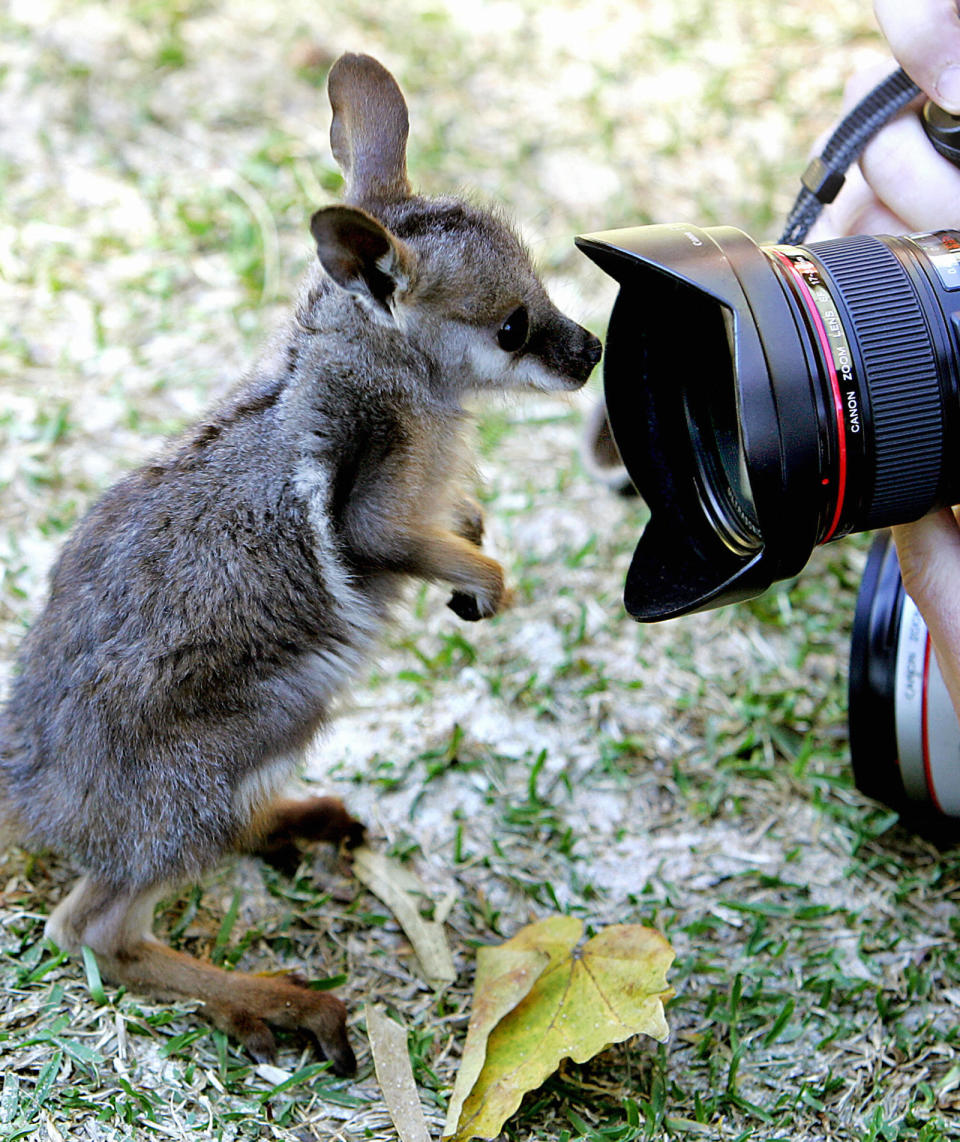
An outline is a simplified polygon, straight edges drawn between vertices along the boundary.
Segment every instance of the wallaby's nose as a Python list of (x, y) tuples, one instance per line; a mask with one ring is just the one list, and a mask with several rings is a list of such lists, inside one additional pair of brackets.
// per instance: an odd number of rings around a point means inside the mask
[(602, 343), (598, 338), (583, 327), (577, 326), (580, 337), (580, 344), (575, 353), (571, 354), (569, 373), (579, 384), (584, 384), (602, 356)]
[(570, 390), (581, 387), (585, 382), (601, 357), (602, 347), (600, 340), (586, 329), (555, 310), (550, 319), (542, 323), (528, 342), (527, 353), (536, 355), (553, 375), (559, 379), (559, 387)]
[(599, 338), (585, 330), (586, 337), (584, 348), (584, 355), (588, 362), (587, 369), (588, 375), (600, 360), (602, 353), (602, 344)]

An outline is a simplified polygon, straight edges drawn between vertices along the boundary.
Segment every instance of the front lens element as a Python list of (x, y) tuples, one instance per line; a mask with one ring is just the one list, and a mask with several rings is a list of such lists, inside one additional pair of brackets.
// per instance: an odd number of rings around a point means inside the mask
[(728, 383), (719, 384), (708, 394), (698, 386), (685, 389), (684, 407), (694, 455), (698, 488), (704, 508), (712, 518), (716, 528), (731, 549), (738, 552), (756, 550), (761, 544), (761, 533), (748, 474), (735, 386), (731, 377)]

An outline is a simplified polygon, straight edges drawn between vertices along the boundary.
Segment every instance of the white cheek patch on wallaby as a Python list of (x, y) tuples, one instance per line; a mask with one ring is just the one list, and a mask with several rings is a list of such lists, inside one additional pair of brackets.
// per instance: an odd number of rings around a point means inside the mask
[(509, 372), (516, 386), (546, 392), (568, 391), (573, 387), (578, 387), (577, 383), (543, 364), (540, 358), (530, 353), (513, 358)]
[(464, 327), (465, 335), (462, 340), (463, 356), (468, 371), (472, 376), (472, 383), (479, 386), (495, 386), (506, 390), (523, 389), (550, 392), (567, 390), (572, 386), (563, 376), (545, 366), (540, 358), (531, 353), (512, 354), (502, 350), (488, 330)]

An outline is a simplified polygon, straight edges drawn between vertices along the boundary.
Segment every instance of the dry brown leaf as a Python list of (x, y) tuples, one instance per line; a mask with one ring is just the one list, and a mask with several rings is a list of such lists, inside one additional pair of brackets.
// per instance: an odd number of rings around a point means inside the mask
[(429, 1131), (419, 1098), (408, 1053), (406, 1028), (387, 1016), (382, 1007), (367, 1004), (365, 1008), (366, 1025), (377, 1078), (389, 1113), (402, 1142), (430, 1142)]
[(420, 965), (424, 979), (432, 988), (441, 989), (456, 980), (456, 972), (442, 924), (424, 919), (420, 914), (419, 901), (429, 895), (424, 887), (412, 873), (383, 854), (362, 846), (353, 851), (353, 870), (359, 880), (391, 910), (412, 945)]

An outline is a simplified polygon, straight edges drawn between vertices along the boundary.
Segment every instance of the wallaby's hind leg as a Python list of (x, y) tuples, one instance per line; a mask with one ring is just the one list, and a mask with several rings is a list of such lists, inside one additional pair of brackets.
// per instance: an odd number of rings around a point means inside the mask
[(160, 890), (126, 891), (84, 877), (52, 914), (47, 925), (47, 935), (66, 950), (77, 952), (82, 945), (90, 947), (104, 976), (135, 991), (161, 998), (196, 998), (203, 1001), (202, 1013), (221, 1029), (238, 1038), (257, 1061), (272, 1061), (277, 1051), (271, 1027), (312, 1032), (337, 1075), (353, 1074), (356, 1061), (345, 1032), (346, 1009), (341, 1001), (329, 993), (314, 991), (300, 976), (265, 976), (225, 971), (167, 947), (151, 934), (151, 918)]
[(344, 843), (352, 849), (364, 841), (365, 829), (363, 823), (351, 816), (338, 798), (330, 797), (295, 798), (281, 797), (273, 800), (259, 811), (237, 845), (238, 850), (255, 854), (288, 875), (295, 873), (300, 861), (300, 851), (296, 844), (296, 840)]

